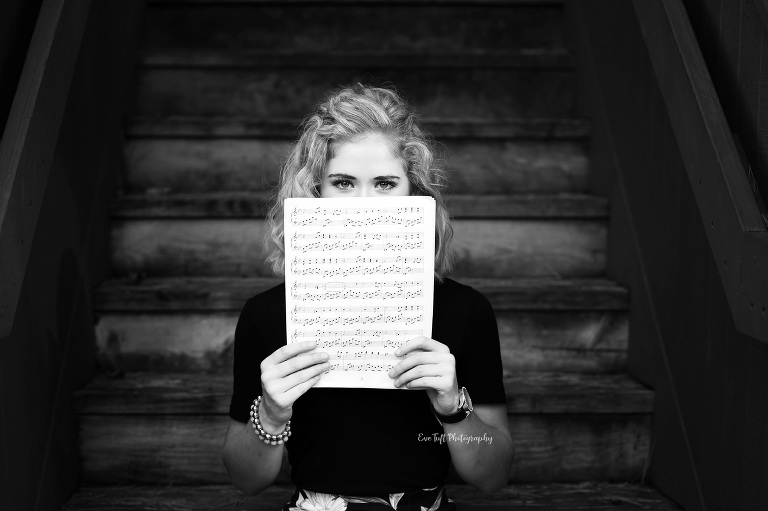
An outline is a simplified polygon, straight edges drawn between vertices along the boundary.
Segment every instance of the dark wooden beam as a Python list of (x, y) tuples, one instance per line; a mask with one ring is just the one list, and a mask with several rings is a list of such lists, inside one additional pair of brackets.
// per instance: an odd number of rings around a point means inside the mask
[(14, 100), (0, 145), (0, 258), (0, 338), (7, 336), (11, 330), (50, 168), (90, 7), (90, 0), (47, 0), (43, 2)]

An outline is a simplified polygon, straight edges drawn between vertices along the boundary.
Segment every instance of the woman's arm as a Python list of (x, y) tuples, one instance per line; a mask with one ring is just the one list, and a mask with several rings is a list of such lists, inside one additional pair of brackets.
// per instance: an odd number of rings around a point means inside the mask
[[(445, 438), (450, 451), (452, 460), (457, 472), (463, 480), (485, 493), (492, 493), (500, 489), (507, 483), (514, 456), (514, 445), (509, 430), (506, 405), (477, 405), (467, 419), (455, 424), (444, 424)], [(467, 392), (471, 395), (471, 388)]]
[[(493, 493), (506, 484), (514, 454), (514, 449), (508, 425), (505, 405), (478, 405), (470, 416), (458, 423), (443, 426), (453, 463), (460, 476), (468, 483), (485, 493)], [(458, 410), (459, 396), (454, 357), (447, 346), (432, 339), (420, 336), (406, 342), (396, 351), (396, 355), (406, 357), (389, 372), (396, 387), (425, 390), (435, 410), (444, 415), (450, 415)], [(472, 388), (466, 388), (471, 398)]]
[[(306, 353), (317, 347), (315, 341), (303, 341), (282, 346), (261, 362), (260, 367), (263, 400), (260, 405), (258, 417), (266, 433), (276, 435), (282, 432), (291, 416), (294, 402), (318, 381), (323, 373), (329, 369), (328, 354), (323, 352)], [(284, 445), (269, 445), (259, 439), (250, 424), (231, 420), (226, 435), (223, 453), (224, 464), (234, 485), (244, 493), (250, 495), (255, 495), (275, 481), (280, 469), (283, 455)]]
[[(256, 495), (274, 482), (280, 471), (283, 455), (284, 445), (271, 446), (260, 440), (249, 423), (243, 423), (230, 419), (226, 435), (223, 453), (223, 462), (233, 484), (238, 489), (247, 495)], [(262, 425), (268, 433), (277, 433), (283, 429), (267, 427), (262, 419)]]

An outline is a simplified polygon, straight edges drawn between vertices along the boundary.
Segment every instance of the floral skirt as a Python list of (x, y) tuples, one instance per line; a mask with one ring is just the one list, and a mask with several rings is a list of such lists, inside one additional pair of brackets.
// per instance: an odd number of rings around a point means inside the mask
[(375, 511), (379, 510), (416, 511), (456, 511), (456, 504), (447, 497), (443, 486), (433, 488), (408, 492), (361, 497), (329, 494), (311, 491), (297, 488), (289, 502), (283, 507), (283, 511)]

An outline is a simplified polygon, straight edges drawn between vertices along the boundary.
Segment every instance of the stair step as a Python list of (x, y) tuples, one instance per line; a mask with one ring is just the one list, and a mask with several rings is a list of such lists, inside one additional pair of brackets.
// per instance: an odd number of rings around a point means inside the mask
[[(129, 483), (205, 484), (230, 482), (221, 462), (221, 448), (229, 419), (221, 415), (204, 416), (200, 415), (83, 415), (79, 421), (80, 449), (84, 481), (102, 484)], [(648, 456), (652, 418), (651, 414), (626, 414), (550, 415), (534, 414), (510, 416), (510, 429), (517, 445), (517, 462), (510, 474), (511, 481), (530, 481), (639, 480)], [(290, 466), (286, 455), (277, 482), (289, 482)]]
[[(118, 378), (98, 376), (84, 388), (76, 392), (76, 411), (82, 415), (146, 414), (163, 415), (195, 414), (206, 415), (228, 415), (232, 389), (232, 376), (223, 374), (165, 373), (134, 373)], [(508, 374), (504, 379), (508, 414), (646, 414), (653, 412), (653, 392), (625, 374), (535, 373)]]
[[(280, 278), (184, 277), (145, 278), (137, 281), (127, 278), (108, 281), (94, 291), (94, 308), (98, 313), (113, 312), (158, 312), (165, 311), (188, 312), (239, 312), (247, 299), (282, 282)], [(570, 311), (603, 311), (607, 310), (622, 311), (628, 309), (628, 294), (626, 289), (609, 280), (591, 279), (461, 279), (462, 283), (474, 287), (487, 297), (496, 311), (549, 311), (553, 310)]]
[[(526, 277), (589, 278), (602, 276), (605, 271), (606, 224), (604, 220), (544, 219), (462, 219), (452, 222), (454, 233), (453, 246), (455, 275), (462, 277), (496, 277), (507, 278)], [(113, 271), (118, 275), (141, 273), (150, 276), (271, 276), (272, 272), (262, 256), (267, 229), (266, 220), (232, 218), (204, 219), (137, 219), (113, 221), (111, 243)]]
[(464, 50), (454, 53), (427, 53), (419, 52), (397, 53), (389, 51), (335, 51), (331, 53), (323, 53), (314, 48), (308, 52), (287, 51), (283, 49), (265, 50), (242, 50), (180, 49), (172, 48), (141, 52), (139, 59), (140, 65), (145, 68), (219, 68), (223, 69), (288, 68), (367, 68), (372, 66), (390, 68), (533, 68), (572, 69), (574, 65), (573, 56), (565, 49), (534, 48), (515, 51)]
[(226, 115), (268, 117), (303, 117), (331, 90), (342, 85), (356, 83), (381, 84), (394, 83), (421, 116), (438, 116), (499, 118), (514, 117), (567, 117), (573, 113), (575, 84), (575, 76), (570, 70), (518, 68), (413, 68), (385, 67), (372, 63), (366, 67), (353, 69), (335, 68), (310, 69), (306, 68), (244, 69), (199, 68), (187, 69), (138, 69), (135, 112), (140, 115)]
[[(126, 154), (128, 169), (125, 186), (128, 192), (191, 193), (212, 191), (258, 191), (271, 190), (277, 183), (279, 171), (291, 148), (291, 141), (268, 139), (253, 140), (233, 139), (141, 138), (128, 141)], [(589, 189), (589, 167), (583, 144), (577, 141), (554, 140), (549, 142), (534, 140), (493, 140), (445, 140), (437, 150), (441, 161), (440, 166), (447, 170), (449, 190), (457, 194), (584, 193)]]
[[(165, 277), (138, 280), (120, 279), (108, 282), (96, 289), (93, 304), (99, 317), (96, 332), (99, 360), (106, 369), (113, 372), (157, 370), (232, 372), (232, 345), (238, 313), (248, 298), (279, 283), (279, 278), (211, 278)], [(603, 280), (547, 279), (516, 280), (467, 279), (462, 281), (483, 292), (495, 309), (499, 328), (504, 366), (508, 373), (525, 371), (615, 372), (626, 368), (628, 291), (612, 282)]]
[[(508, 485), (492, 496), (484, 495), (470, 486), (460, 485), (447, 485), (447, 494), (462, 511), (499, 511), (503, 510), (528, 511), (570, 511), (583, 510), (606, 511), (677, 511), (682, 509), (654, 488), (642, 484), (585, 482), (576, 484), (553, 483)], [(108, 509), (115, 511), (159, 511), (178, 510), (201, 511), (280, 511), (293, 494), (295, 487), (287, 485), (273, 485), (254, 497), (246, 497), (229, 485), (192, 486), (184, 487), (119, 485), (121, 486), (85, 486), (62, 507), (61, 511), (94, 511)]]
[[(122, 196), (112, 202), (111, 217), (118, 219), (159, 218), (264, 218), (272, 195), (265, 192), (217, 192), (196, 194), (138, 194)], [(608, 212), (607, 198), (585, 195), (562, 194), (556, 195), (530, 194), (518, 195), (457, 195), (448, 197), (447, 204), (453, 219), (490, 218), (512, 218), (527, 219), (536, 218), (559, 219), (606, 219)]]
[[(161, 115), (134, 116), (127, 127), (127, 136), (135, 138), (225, 138), (234, 139), (259, 137), (282, 138), (290, 140), (297, 138), (301, 118), (225, 116)], [(420, 117), (420, 125), (433, 136), (442, 139), (542, 139), (583, 139), (589, 135), (589, 123), (587, 119), (564, 118), (534, 118)]]
[[(226, 412), (228, 386), (218, 386), (215, 379), (198, 375), (177, 378), (167, 375), (156, 378), (138, 375), (131, 384), (129, 378), (114, 381), (99, 390), (101, 378), (77, 393), (82, 457), (85, 480), (101, 483), (132, 482), (190, 484), (228, 482), (227, 477), (220, 462), (221, 444), (228, 420)], [(536, 375), (526, 380), (521, 376), (506, 382), (512, 407), (509, 423), (517, 448), (517, 462), (510, 476), (513, 481), (559, 481), (619, 479), (631, 480), (639, 478), (650, 446), (652, 393), (625, 376), (617, 375), (604, 378), (566, 375)], [(288, 468), (286, 456), (280, 481), (287, 482)]]
[[(559, 48), (564, 46), (564, 16), (561, 2), (486, 2), (397, 2), (240, 2), (155, 3), (148, 6), (144, 46), (151, 49), (180, 48), (286, 50), (330, 53), (362, 50), (413, 51), (443, 51), (452, 52), (482, 49)], [(392, 27), (398, 27), (395, 35)]]

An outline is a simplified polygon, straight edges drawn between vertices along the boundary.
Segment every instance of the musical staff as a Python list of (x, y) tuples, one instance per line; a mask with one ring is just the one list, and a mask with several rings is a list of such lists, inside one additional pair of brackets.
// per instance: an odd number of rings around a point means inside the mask
[(318, 349), (326, 350), (332, 348), (349, 348), (353, 347), (362, 348), (390, 348), (394, 350), (407, 340), (423, 334), (422, 329), (389, 329), (385, 330), (365, 329), (355, 330), (336, 330), (294, 331), (292, 341), (307, 340), (314, 340), (318, 345)]
[(305, 208), (294, 207), (291, 213), (291, 222), (295, 225), (301, 227), (340, 227), (402, 226), (409, 227), (424, 224), (424, 212), (422, 207), (377, 207), (343, 208), (321, 207)]
[(358, 256), (345, 258), (313, 257), (296, 257), (290, 262), (292, 271), (296, 275), (316, 275), (326, 277), (356, 275), (397, 274), (406, 275), (416, 273), (423, 273), (423, 257), (408, 257), (400, 256), (384, 257)]

